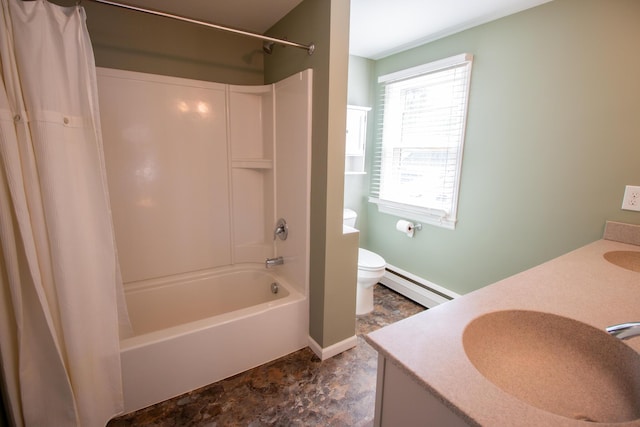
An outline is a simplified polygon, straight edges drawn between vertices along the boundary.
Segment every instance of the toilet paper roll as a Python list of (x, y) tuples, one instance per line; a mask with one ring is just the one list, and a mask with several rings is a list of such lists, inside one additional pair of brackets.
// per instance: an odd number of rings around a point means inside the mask
[(404, 233), (409, 237), (413, 237), (415, 228), (413, 223), (410, 222), (405, 220), (398, 220), (396, 224), (396, 230), (397, 230)]

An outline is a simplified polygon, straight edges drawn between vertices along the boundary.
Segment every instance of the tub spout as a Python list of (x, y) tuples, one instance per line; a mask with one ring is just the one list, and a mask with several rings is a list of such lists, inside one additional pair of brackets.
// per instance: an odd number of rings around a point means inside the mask
[(640, 336), (640, 322), (630, 322), (628, 323), (624, 323), (607, 327), (606, 330), (608, 333), (620, 339), (625, 339), (630, 338), (636, 336)]
[(284, 260), (282, 256), (278, 256), (280, 257), (272, 258), (267, 258), (265, 262), (265, 267), (268, 268), (271, 266), (280, 265), (284, 264)]

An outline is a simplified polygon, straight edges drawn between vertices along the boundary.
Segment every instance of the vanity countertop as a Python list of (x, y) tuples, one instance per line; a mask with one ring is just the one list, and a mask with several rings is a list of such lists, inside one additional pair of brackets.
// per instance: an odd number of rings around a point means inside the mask
[[(605, 260), (604, 254), (611, 251), (640, 251), (640, 227), (608, 222), (605, 238), (523, 272), (391, 325), (369, 334), (366, 339), (381, 355), (411, 377), (454, 412), (469, 423), (485, 426), (573, 426), (586, 425), (585, 421), (574, 420), (542, 410), (527, 404), (500, 389), (480, 374), (469, 360), (464, 350), (462, 337), (465, 327), (474, 319), (484, 314), (502, 310), (530, 310), (550, 313), (574, 319), (603, 330), (608, 326), (625, 322), (640, 321), (640, 273), (617, 266)], [(640, 336), (624, 341), (636, 351), (640, 353)], [(638, 420), (614, 425), (619, 426), (640, 426)]]

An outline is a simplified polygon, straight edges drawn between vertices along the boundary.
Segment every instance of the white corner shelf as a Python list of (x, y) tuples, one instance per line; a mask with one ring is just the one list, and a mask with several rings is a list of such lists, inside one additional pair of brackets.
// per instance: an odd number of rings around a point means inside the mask
[(273, 169), (273, 161), (269, 159), (233, 159), (232, 162), (232, 168), (255, 169)]

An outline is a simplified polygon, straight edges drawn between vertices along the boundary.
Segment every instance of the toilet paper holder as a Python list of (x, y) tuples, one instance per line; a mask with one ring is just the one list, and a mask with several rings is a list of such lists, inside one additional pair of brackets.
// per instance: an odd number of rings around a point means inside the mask
[(410, 238), (414, 236), (415, 231), (422, 230), (422, 224), (418, 223), (414, 223), (410, 221), (406, 220), (398, 220), (396, 224), (396, 230), (404, 233)]
[(416, 223), (413, 225), (413, 229), (416, 230), (422, 230), (422, 224), (420, 223)]

